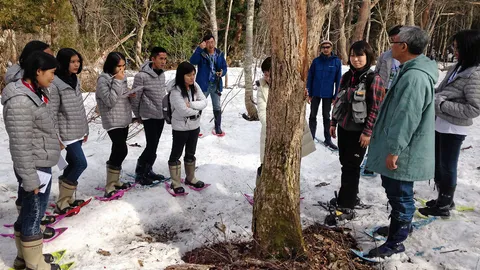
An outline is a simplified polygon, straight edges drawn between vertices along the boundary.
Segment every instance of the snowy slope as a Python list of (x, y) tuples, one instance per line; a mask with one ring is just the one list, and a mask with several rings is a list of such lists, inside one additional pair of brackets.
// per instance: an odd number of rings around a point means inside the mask
[[(251, 208), (241, 193), (251, 193), (255, 183), (256, 170), (259, 165), (259, 145), (260, 123), (242, 120), (241, 113), (245, 112), (243, 88), (225, 89), (222, 100), (233, 98), (225, 109), (223, 127), (227, 135), (221, 139), (210, 134), (212, 123), (211, 101), (202, 116), (202, 130), (206, 136), (198, 141), (197, 156), (197, 178), (213, 185), (200, 193), (193, 191), (186, 197), (174, 198), (161, 186), (146, 190), (136, 189), (129, 191), (121, 200), (104, 203), (94, 200), (76, 216), (62, 221), (56, 227), (69, 226), (68, 231), (51, 243), (45, 245), (44, 250), (49, 251), (68, 248), (68, 254), (65, 261), (76, 260), (78, 269), (162, 269), (171, 264), (179, 263), (184, 252), (207, 243), (224, 240), (224, 236), (214, 227), (215, 222), (223, 222), (227, 227), (228, 240), (251, 238)], [(455, 213), (451, 220), (439, 220), (415, 232), (406, 242), (407, 252), (393, 257), (386, 262), (385, 269), (476, 269), (480, 255), (480, 216), (477, 209), (475, 212)], [(328, 201), (340, 184), (340, 166), (337, 155), (317, 144), (317, 151), (302, 160), (301, 171), (301, 193), (305, 198), (301, 204), (302, 224), (306, 226), (315, 222), (322, 222), (327, 212), (313, 204), (319, 200)], [(365, 203), (374, 205), (370, 210), (358, 210), (358, 217), (347, 225), (365, 250), (373, 248), (376, 244), (363, 234), (364, 228), (388, 223), (387, 200), (379, 178), (361, 178), (359, 195)], [(110, 141), (98, 120), (90, 124), (90, 137), (84, 148), (88, 162), (88, 168), (81, 177), (77, 197), (84, 198), (101, 194), (95, 187), (105, 185), (105, 163), (110, 151)], [(463, 145), (473, 147), (462, 152), (460, 157), (458, 186), (455, 200), (458, 205), (471, 205), (480, 210), (480, 186), (478, 182), (479, 172), (476, 167), (480, 165), (478, 158), (480, 151), (480, 123), (476, 121)], [(17, 215), (14, 204), (17, 186), (8, 149), (8, 139), (3, 123), (0, 123), (0, 152), (4, 154), (0, 162), (0, 224), (13, 223)], [(158, 157), (154, 167), (157, 172), (168, 175), (167, 162), (171, 147), (171, 126), (166, 125), (158, 149)], [(14, 240), (0, 237), (0, 269), (11, 265), (16, 254)], [(140, 144), (143, 148), (129, 147), (129, 153), (123, 167), (125, 172), (133, 172), (137, 159), (145, 145), (143, 132), (127, 142)], [(164, 243), (147, 241), (145, 236), (156, 229), (160, 232), (176, 232), (174, 239)], [(419, 197), (430, 198), (437, 195), (432, 186), (427, 182), (416, 184), (415, 190)], [(58, 169), (54, 167), (54, 176), (51, 197), (52, 202), (58, 196)], [(230, 68), (229, 73), (229, 85), (234, 84), (242, 69)], [(87, 112), (96, 103), (92, 94), (87, 97)], [(99, 249), (110, 251), (111, 256), (96, 254)], [(324, 187), (314, 187), (321, 182), (327, 182), (331, 184)], [(1, 227), (0, 232), (11, 232), (13, 230)], [(443, 254), (439, 252), (459, 249), (459, 251)], [(435, 251), (431, 248), (445, 246), (441, 251)], [(418, 251), (424, 251), (423, 256), (414, 256)], [(319, 128), (317, 135), (321, 138), (323, 129)], [(168, 72), (168, 77), (173, 78), (173, 72)], [(143, 263), (143, 268), (138, 264), (140, 259)], [(321, 113), (317, 118), (321, 124)], [(123, 173), (124, 179), (130, 179)]]

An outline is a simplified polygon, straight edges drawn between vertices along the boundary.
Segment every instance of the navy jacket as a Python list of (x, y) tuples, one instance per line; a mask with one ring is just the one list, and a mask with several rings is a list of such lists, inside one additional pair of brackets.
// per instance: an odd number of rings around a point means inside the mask
[(335, 98), (338, 92), (339, 87), (342, 74), (341, 70), (342, 66), (340, 59), (336, 55), (332, 53), (329, 57), (323, 54), (313, 60), (308, 73), (307, 87), (308, 91), (310, 97)]
[[(203, 92), (207, 92), (209, 83), (210, 71), (210, 61), (208, 57), (208, 52), (204, 49), (197, 47), (190, 59), (190, 63), (197, 66), (198, 68), (196, 76), (196, 82), (201, 88)], [(219, 49), (215, 48), (215, 51), (217, 55), (217, 60), (215, 64), (216, 70), (223, 69), (222, 77), (226, 75), (227, 71), (227, 64), (223, 53)], [(222, 92), (223, 90), (223, 85), (222, 78), (220, 78), (219, 87), (219, 91)]]

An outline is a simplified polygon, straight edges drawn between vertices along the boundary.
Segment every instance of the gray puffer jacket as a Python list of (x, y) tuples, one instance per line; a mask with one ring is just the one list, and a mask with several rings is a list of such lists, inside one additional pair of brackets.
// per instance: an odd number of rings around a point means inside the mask
[(381, 54), (377, 61), (375, 69), (375, 73), (378, 73), (382, 80), (387, 85), (390, 79), (390, 75), (392, 67), (393, 61), (392, 53), (391, 50), (389, 50)]
[(22, 78), (24, 73), (24, 71), (20, 66), (19, 64), (14, 64), (8, 68), (6, 73), (5, 76), (5, 83), (8, 84), (12, 82), (14, 82)]
[(35, 190), (40, 186), (40, 181), (35, 168), (44, 167), (52, 167), (58, 163), (60, 152), (60, 146), (54, 125), (54, 121), (50, 111), (42, 100), (19, 80), (18, 80), (7, 85), (2, 92), (1, 102), (3, 106), (3, 114), (5, 126), (9, 137), (9, 146), (14, 168), (16, 172), (22, 179), (23, 188), (28, 192)]
[(70, 141), (82, 138), (86, 135), (88, 135), (89, 129), (85, 109), (83, 102), (83, 97), (80, 88), (80, 82), (78, 79), (76, 89), (73, 89), (70, 85), (66, 83), (57, 76), (55, 76), (54, 80), (50, 87), (50, 94), (49, 96), (50, 100), (48, 106), (52, 112), (60, 137), (62, 141)]
[[(175, 83), (173, 79), (168, 85), (167, 88), (170, 92), (170, 101), (172, 112), (172, 129), (178, 131), (187, 131), (194, 130), (200, 127), (200, 111), (204, 109), (207, 105), (207, 101), (199, 85), (195, 81), (196, 92), (194, 96), (194, 101), (192, 101), (192, 95), (191, 91), (188, 91), (189, 96), (184, 98), (181, 94), (180, 88), (174, 85)], [(190, 104), (190, 108), (186, 106), (187, 102), (191, 103)]]
[(473, 118), (480, 116), (480, 66), (473, 66), (457, 74), (455, 78), (448, 84), (448, 79), (454, 71), (455, 67), (451, 68), (440, 85), (435, 91), (435, 107), (436, 115), (452, 124), (462, 126), (469, 126), (473, 124)]
[(132, 88), (142, 87), (143, 88), (136, 93), (136, 97), (132, 101), (132, 109), (135, 116), (139, 118), (163, 119), (162, 103), (163, 99), (166, 94), (165, 75), (163, 72), (159, 75), (151, 68), (151, 62), (146, 62), (141, 68), (140, 72), (136, 74), (134, 80)]
[(123, 96), (128, 90), (126, 76), (123, 81), (115, 79), (114, 77), (106, 73), (102, 73), (97, 80), (96, 93), (96, 100), (99, 108), (103, 129), (110, 130), (116, 128), (125, 128), (132, 122), (132, 115), (131, 104), (128, 96)]

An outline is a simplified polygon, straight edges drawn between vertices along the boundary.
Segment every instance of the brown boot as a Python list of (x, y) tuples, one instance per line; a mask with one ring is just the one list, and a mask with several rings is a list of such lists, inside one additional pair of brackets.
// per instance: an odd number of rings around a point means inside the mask
[(20, 237), (20, 232), (18, 231), (14, 231), (15, 239), (15, 243), (17, 250), (17, 255), (14, 261), (13, 269), (24, 269), (26, 268), (25, 261), (23, 257), (22, 247)]
[(57, 264), (50, 264), (45, 261), (44, 256), (42, 252), (43, 248), (43, 238), (32, 241), (21, 241), (22, 251), (27, 269), (45, 270), (60, 269)]
[(185, 184), (190, 185), (196, 188), (202, 188), (206, 185), (201, 181), (197, 180), (195, 176), (195, 168), (196, 162), (195, 160), (187, 162), (186, 160), (184, 163), (186, 173)]
[(185, 193), (185, 191), (181, 183), (181, 163), (182, 162), (179, 161), (175, 162), (169, 162), (169, 169), (172, 181), (171, 186), (171, 187), (176, 195), (177, 194)]

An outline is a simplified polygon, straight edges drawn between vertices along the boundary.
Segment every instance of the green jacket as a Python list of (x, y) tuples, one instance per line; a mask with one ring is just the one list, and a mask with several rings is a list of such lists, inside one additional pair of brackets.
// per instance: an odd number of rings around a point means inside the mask
[[(435, 127), (434, 86), (438, 79), (438, 68), (436, 63), (422, 54), (400, 66), (400, 70), (396, 76), (382, 104), (373, 132), (368, 154), (367, 169), (397, 180), (408, 181), (428, 180), (434, 178), (434, 137)], [(386, 159), (388, 154), (398, 155), (397, 170), (389, 170), (386, 166)]]

